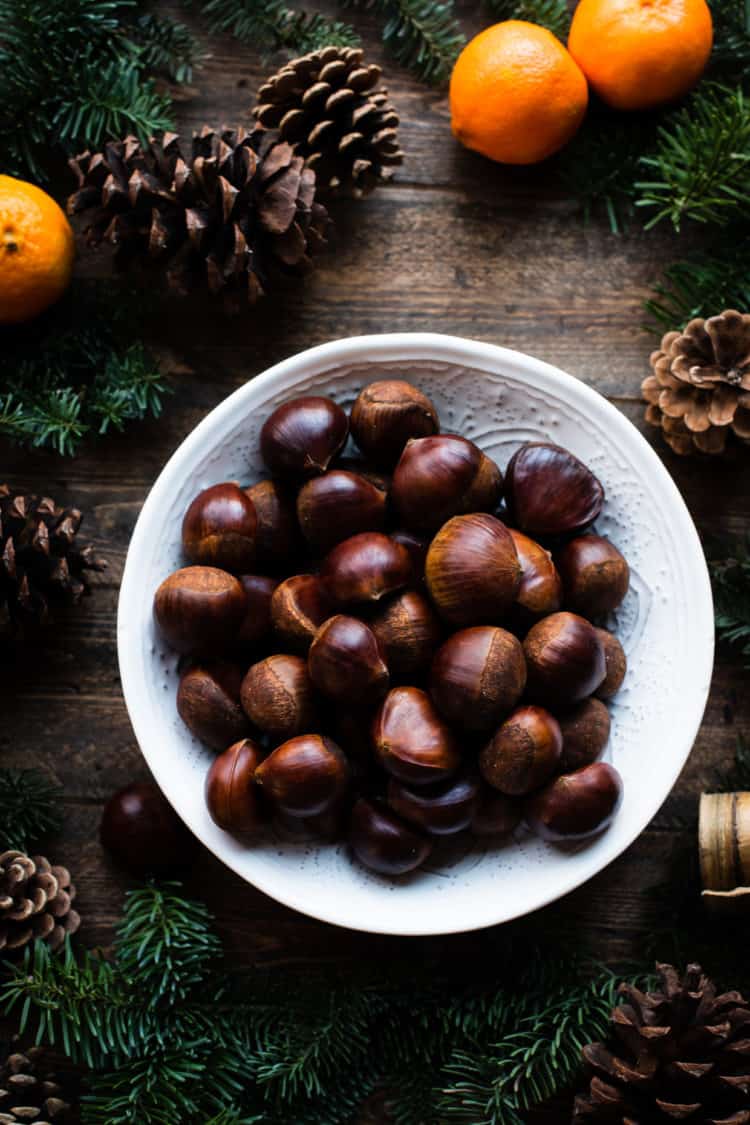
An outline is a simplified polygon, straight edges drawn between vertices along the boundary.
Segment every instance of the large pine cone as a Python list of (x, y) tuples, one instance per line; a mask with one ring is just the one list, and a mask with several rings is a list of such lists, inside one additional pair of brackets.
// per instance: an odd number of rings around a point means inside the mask
[(101, 571), (107, 564), (96, 556), (91, 546), (82, 546), (76, 541), (83, 515), (76, 509), (63, 509), (56, 506), (53, 500), (11, 493), (7, 485), (0, 485), (0, 638), (10, 636), (33, 624), (44, 624), (49, 621), (49, 603), (76, 604), (87, 590), (86, 571)]
[(288, 276), (304, 274), (312, 267), (312, 256), (325, 245), (329, 221), (324, 207), (315, 201), (315, 175), (287, 142), (280, 142), (277, 133), (259, 128), (215, 131), (206, 127), (194, 135), (190, 152), (183, 155), (177, 134), (169, 133), (143, 147), (135, 137), (107, 144), (103, 152), (82, 154), (70, 162), (80, 186), (68, 201), (69, 214), (92, 210), (87, 232), (92, 241), (108, 240), (117, 247), (121, 263), (137, 258), (166, 264), (169, 283), (181, 292), (206, 282), (211, 291), (228, 297), (231, 304), (254, 303), (270, 286)]
[(693, 1125), (748, 1125), (750, 1121), (750, 1006), (737, 991), (720, 994), (698, 965), (689, 965), (683, 979), (673, 967), (657, 965), (661, 990), (646, 994), (627, 984), (619, 989), (626, 999), (612, 1014), (612, 1042), (592, 1044), (584, 1048), (584, 1057), (593, 1073), (588, 1093), (576, 1098), (573, 1120), (577, 1125), (594, 1125), (597, 1121), (614, 1125), (665, 1125), (683, 1120)]
[(682, 332), (670, 332), (663, 337), (660, 348), (651, 355), (653, 374), (643, 382), (642, 391), (647, 402), (646, 421), (662, 428), (665, 440), (679, 455), (693, 452), (720, 453), (724, 451), (728, 434), (732, 432), (743, 441), (750, 441), (750, 316), (728, 310), (710, 319), (693, 319)]
[(67, 934), (74, 934), (80, 926), (80, 917), (72, 907), (76, 892), (67, 869), (61, 866), (53, 866), (42, 856), (30, 857), (18, 851), (10, 850), (0, 854), (0, 950), (19, 949), (35, 938), (44, 939), (53, 950), (61, 946)]
[(378, 183), (392, 178), (394, 167), (404, 161), (397, 134), (399, 119), (388, 99), (387, 89), (377, 87), (381, 76), (380, 67), (363, 64), (361, 49), (330, 46), (289, 62), (260, 89), (255, 114), (262, 125), (278, 129), (282, 139), (290, 142), (316, 175), (319, 195), (343, 193), (359, 197), (368, 194)]
[(26, 1125), (45, 1125), (49, 1122), (55, 1125), (65, 1125), (73, 1120), (75, 1113), (56, 1074), (40, 1070), (44, 1059), (44, 1050), (39, 1047), (31, 1047), (27, 1051), (11, 1053), (0, 1066), (0, 1125), (12, 1125), (17, 1122)]

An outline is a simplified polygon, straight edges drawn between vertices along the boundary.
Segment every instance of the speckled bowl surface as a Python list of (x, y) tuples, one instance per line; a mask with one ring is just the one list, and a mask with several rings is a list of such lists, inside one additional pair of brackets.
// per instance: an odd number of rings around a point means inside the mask
[[(118, 644), (123, 691), (139, 745), (164, 794), (200, 840), (241, 877), (281, 902), (321, 920), (361, 930), (406, 936), (472, 930), (521, 916), (576, 888), (611, 862), (640, 834), (667, 796), (691, 750), (706, 703), (713, 663), (713, 612), (707, 569), (696, 531), (680, 494), (656, 454), (627, 419), (593, 389), (550, 365), (512, 350), (446, 336), (414, 333), (351, 338), (313, 348), (279, 364), (247, 383), (209, 414), (184, 441), (162, 471), (142, 509), (129, 548), (119, 601)], [(258, 438), (263, 421), (276, 406), (297, 394), (328, 394), (348, 408), (365, 382), (390, 377), (406, 378), (425, 391), (438, 406), (443, 429), (471, 437), (504, 468), (520, 442), (548, 439), (572, 450), (599, 476), (606, 490), (606, 503), (596, 529), (611, 538), (629, 560), (633, 574), (630, 592), (612, 623), (627, 650), (629, 670), (625, 685), (612, 704), (612, 732), (606, 756), (624, 777), (624, 800), (613, 825), (593, 841), (559, 850), (521, 831), (500, 845), (450, 841), (440, 844), (427, 868), (394, 880), (371, 874), (350, 860), (346, 847), (273, 834), (248, 847), (213, 825), (204, 804), (204, 778), (213, 756), (190, 735), (176, 714), (177, 658), (154, 632), (151, 600), (162, 578), (181, 565), (180, 525), (187, 504), (200, 489), (228, 478), (252, 483), (263, 474)]]

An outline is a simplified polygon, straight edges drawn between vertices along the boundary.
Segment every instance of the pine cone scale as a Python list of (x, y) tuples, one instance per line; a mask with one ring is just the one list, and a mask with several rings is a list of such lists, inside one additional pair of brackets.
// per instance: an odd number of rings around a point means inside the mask
[(52, 867), (43, 856), (30, 857), (13, 850), (0, 853), (0, 949), (20, 949), (36, 936), (48, 942), (51, 948), (59, 948), (67, 933), (75, 933), (80, 924), (80, 916), (71, 908), (76, 892), (68, 870), (63, 867)]

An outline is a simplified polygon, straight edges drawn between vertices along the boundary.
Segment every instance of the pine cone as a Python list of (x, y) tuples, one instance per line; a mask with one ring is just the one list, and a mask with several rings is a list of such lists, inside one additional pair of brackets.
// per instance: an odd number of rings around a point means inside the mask
[(626, 1001), (612, 1013), (612, 1042), (590, 1044), (583, 1049), (584, 1058), (594, 1074), (587, 1094), (576, 1098), (573, 1119), (575, 1125), (593, 1125), (598, 1122), (626, 1125), (654, 1125), (686, 1120), (692, 1125), (747, 1125), (750, 1121), (750, 1006), (737, 991), (720, 994), (698, 965), (689, 965), (683, 979), (672, 966), (662, 965), (657, 967), (662, 989), (648, 994), (626, 984), (619, 988)]
[(750, 316), (729, 310), (711, 318), (692, 320), (682, 333), (670, 332), (663, 337), (660, 348), (649, 357), (654, 373), (643, 382), (642, 391), (647, 402), (646, 421), (662, 428), (665, 440), (679, 455), (699, 451), (710, 453), (723, 453), (730, 430), (743, 441), (750, 441)]
[(260, 89), (254, 114), (262, 125), (278, 129), (282, 139), (291, 142), (308, 167), (316, 172), (319, 195), (344, 193), (358, 197), (368, 194), (377, 184), (391, 178), (394, 166), (402, 164), (403, 156), (398, 144), (397, 128), (399, 120), (384, 88), (376, 88), (381, 76), (380, 67), (362, 64), (363, 51), (359, 49), (330, 46), (289, 62)]
[(182, 292), (204, 283), (236, 305), (255, 302), (269, 287), (287, 277), (304, 274), (312, 267), (312, 255), (325, 245), (329, 223), (326, 210), (315, 199), (315, 175), (287, 143), (279, 141), (277, 133), (259, 128), (215, 131), (205, 127), (194, 136), (190, 153), (183, 156), (177, 134), (169, 133), (143, 147), (135, 137), (107, 144), (103, 152), (82, 154), (70, 162), (80, 186), (67, 202), (70, 215), (94, 208), (86, 233), (93, 242), (108, 240), (117, 247), (121, 265), (137, 258), (165, 263), (170, 284)]
[(32, 1047), (26, 1051), (12, 1053), (0, 1065), (0, 1125), (13, 1125), (18, 1122), (27, 1125), (45, 1125), (49, 1122), (55, 1125), (62, 1125), (73, 1120), (74, 1113), (65, 1090), (54, 1073), (40, 1072), (40, 1066), (44, 1058), (44, 1050), (39, 1047)]
[(61, 946), (66, 935), (75, 933), (80, 925), (80, 917), (71, 905), (77, 893), (67, 869), (61, 866), (53, 866), (42, 856), (30, 857), (18, 851), (11, 850), (0, 854), (0, 950), (19, 949), (35, 938), (44, 939), (53, 951)]
[(0, 485), (0, 639), (21, 632), (26, 625), (47, 623), (49, 619), (49, 603), (76, 605), (87, 590), (86, 570), (102, 571), (107, 564), (95, 556), (92, 546), (79, 547), (77, 536), (83, 517), (77, 509), (58, 508), (51, 499), (22, 495), (13, 495), (7, 485)]

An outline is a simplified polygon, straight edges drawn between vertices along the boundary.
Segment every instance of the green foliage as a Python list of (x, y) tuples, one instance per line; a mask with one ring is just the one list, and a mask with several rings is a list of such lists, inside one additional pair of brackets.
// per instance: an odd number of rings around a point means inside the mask
[(199, 68), (204, 58), (202, 49), (190, 30), (181, 22), (149, 12), (137, 16), (132, 25), (131, 35), (139, 49), (139, 62), (146, 72), (162, 74), (172, 81), (181, 84), (191, 82), (194, 70)]
[(298, 54), (303, 54), (327, 45), (354, 46), (360, 42), (353, 28), (343, 22), (330, 20), (317, 13), (290, 10), (282, 0), (191, 0), (199, 7), (211, 32), (230, 33), (241, 41), (267, 51), (283, 48)]
[(5, 768), (0, 770), (0, 851), (11, 849), (25, 851), (37, 845), (46, 835), (58, 831), (63, 821), (60, 807), (61, 791), (36, 770), (24, 770)]
[(409, 69), (423, 81), (432, 85), (442, 84), (448, 79), (453, 65), (466, 40), (455, 15), (452, 0), (341, 0), (346, 4), (374, 9), (383, 21), (382, 33), (384, 44), (395, 61)]
[(76, 282), (60, 302), (30, 324), (3, 329), (0, 356), (0, 436), (15, 442), (56, 450), (59, 454), (74, 454), (86, 434), (105, 434), (111, 429), (122, 429), (127, 423), (151, 415), (158, 416), (167, 387), (156, 364), (140, 342), (130, 342), (131, 307), (126, 295), (114, 296), (98, 287)]
[(750, 540), (727, 544), (716, 545), (710, 552), (709, 565), (713, 588), (716, 628), (718, 637), (738, 650), (743, 659), (746, 668), (750, 668)]
[(649, 317), (649, 328), (662, 331), (683, 328), (693, 317), (708, 317), (728, 308), (750, 311), (750, 262), (745, 245), (747, 233), (740, 229), (730, 229), (721, 241), (713, 245), (710, 253), (703, 252), (673, 263), (667, 267), (660, 282), (655, 287), (655, 296), (644, 303)]
[(498, 937), (499, 978), (480, 987), (460, 976), (447, 977), (430, 965), (415, 973), (413, 966), (391, 967), (387, 979), (319, 972), (226, 974), (211, 919), (203, 907), (184, 899), (177, 884), (145, 887), (128, 895), (111, 962), (87, 953), (75, 956), (69, 943), (59, 957), (40, 942), (21, 961), (8, 966), (0, 1003), (36, 1041), (54, 1044), (91, 1069), (84, 1113), (85, 1125), (173, 1125), (177, 1121), (209, 1121), (216, 1125), (344, 1125), (378, 1084), (391, 1091), (391, 1112), (397, 1125), (462, 1121), (500, 1125), (520, 1120), (518, 1112), (561, 1088), (576, 1074), (581, 1044), (603, 1034), (614, 995), (612, 974), (558, 954), (552, 956), (509, 933)]
[(545, 27), (558, 37), (561, 41), (566, 42), (571, 20), (571, 14), (565, 0), (486, 0), (486, 6), (494, 18), (499, 21), (511, 19), (525, 20)]

